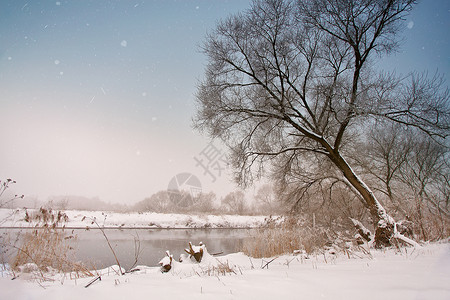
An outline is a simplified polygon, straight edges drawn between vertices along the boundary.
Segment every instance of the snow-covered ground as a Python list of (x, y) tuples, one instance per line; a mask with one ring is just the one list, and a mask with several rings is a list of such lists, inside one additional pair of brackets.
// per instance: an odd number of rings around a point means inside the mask
[[(34, 273), (21, 273), (16, 279), (7, 271), (0, 272), (0, 299), (106, 299), (110, 300), (131, 298), (147, 299), (336, 299), (450, 299), (450, 243), (426, 245), (418, 249), (412, 248), (377, 250), (370, 250), (370, 253), (356, 252), (349, 254), (338, 251), (334, 254), (328, 252), (307, 257), (303, 255), (287, 255), (276, 258), (265, 269), (260, 268), (274, 258), (260, 259), (251, 258), (241, 253), (236, 253), (214, 258), (207, 253), (200, 264), (189, 262), (179, 263), (174, 261), (172, 268), (168, 273), (162, 273), (159, 267), (140, 266), (138, 271), (118, 276), (115, 266), (95, 272), (102, 277), (86, 288), (92, 277), (78, 278), (72, 274), (44, 274), (48, 281), (36, 280)], [(139, 213), (131, 214), (107, 213), (106, 216), (100, 212), (78, 211), (66, 211), (70, 221), (65, 226), (82, 228), (95, 226), (90, 223), (89, 219), (96, 218), (99, 224), (108, 227), (181, 228), (186, 227), (198, 228), (205, 227), (258, 227), (264, 222), (265, 216), (194, 216), (174, 214)], [(25, 211), (0, 210), (1, 227), (14, 226), (25, 227), (31, 224), (24, 221)], [(221, 274), (225, 265), (233, 271), (225, 275)], [(86, 216), (88, 220), (82, 220)]]
[[(146, 212), (144, 213), (121, 213), (109, 212), (105, 213), (96, 211), (65, 211), (69, 219), (65, 226), (75, 228), (97, 227), (91, 222), (94, 218), (100, 226), (115, 228), (123, 228), (127, 227), (140, 228), (251, 228), (261, 226), (264, 222), (265, 216), (213, 215), (198, 215), (176, 214), (166, 214)], [(24, 221), (25, 215), (25, 209), (19, 209), (11, 210), (9, 209), (0, 209), (0, 221), (4, 220), (0, 225), (0, 227), (28, 227), (33, 225)], [(34, 210), (27, 210), (31, 215)]]
[[(22, 274), (14, 281), (5, 273), (0, 279), (0, 299), (109, 299), (261, 299), (421, 299), (450, 299), (450, 247), (448, 243), (428, 245), (420, 249), (407, 248), (400, 251), (392, 249), (379, 251), (371, 250), (370, 256), (359, 253), (350, 258), (342, 253), (312, 256), (308, 258), (290, 255), (277, 258), (264, 269), (260, 267), (270, 260), (249, 258), (240, 252), (220, 257), (213, 257), (206, 254), (200, 264), (192, 263), (175, 263), (169, 273), (162, 273), (159, 268), (141, 266), (139, 271), (121, 276), (117, 274), (110, 268), (101, 271), (101, 281), (97, 281), (87, 288), (84, 287), (94, 278), (85, 278), (71, 279), (69, 275), (48, 276), (53, 280), (39, 283), (29, 279), (30, 274)], [(220, 263), (229, 265), (235, 272), (222, 277), (211, 273)]]

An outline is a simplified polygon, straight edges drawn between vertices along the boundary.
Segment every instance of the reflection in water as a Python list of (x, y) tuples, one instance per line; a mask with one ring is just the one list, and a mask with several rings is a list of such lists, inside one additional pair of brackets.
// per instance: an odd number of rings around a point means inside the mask
[[(138, 265), (157, 266), (160, 259), (164, 257), (166, 250), (169, 250), (177, 260), (187, 247), (189, 242), (197, 244), (201, 241), (205, 244), (210, 254), (222, 252), (226, 254), (237, 252), (242, 248), (243, 241), (250, 236), (251, 230), (245, 229), (143, 229), (133, 230), (107, 229), (105, 232), (118, 257), (119, 261), (126, 270), (132, 265), (135, 259), (135, 247), (134, 236), (140, 240), (140, 245), (141, 253), (138, 261)], [(81, 230), (74, 230), (74, 234), (78, 237), (75, 243), (75, 259), (84, 263), (90, 268), (94, 268), (99, 269), (116, 264), (114, 257), (105, 240), (100, 230), (96, 229), (87, 231)]]

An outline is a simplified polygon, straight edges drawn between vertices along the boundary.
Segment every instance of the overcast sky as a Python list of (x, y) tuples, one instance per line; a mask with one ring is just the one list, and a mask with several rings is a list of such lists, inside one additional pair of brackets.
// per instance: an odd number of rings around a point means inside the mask
[[(36, 1), (2, 0), (0, 7), (0, 179), (12, 178), (17, 181), (15, 192), (44, 200), (53, 195), (80, 195), (99, 198), (104, 201), (133, 204), (160, 190), (165, 190), (173, 177), (180, 173), (187, 172), (196, 175), (201, 183), (204, 191), (215, 191), (219, 196), (235, 188), (224, 171), (225, 164), (216, 156), (217, 164), (206, 172), (194, 158), (202, 159), (204, 153), (209, 151), (208, 140), (192, 130), (192, 118), (195, 111), (194, 98), (197, 83), (202, 77), (207, 59), (198, 51), (206, 32), (213, 29), (216, 21), (238, 11), (248, 8), (250, 1), (236, 0), (196, 1), (190, 0), (170, 1)], [(449, 29), (450, 0), (428, 0), (421, 2), (413, 13), (404, 23), (404, 42), (399, 53), (382, 62), (380, 66), (403, 73), (414, 70), (434, 72), (438, 70), (448, 78), (450, 63)]]

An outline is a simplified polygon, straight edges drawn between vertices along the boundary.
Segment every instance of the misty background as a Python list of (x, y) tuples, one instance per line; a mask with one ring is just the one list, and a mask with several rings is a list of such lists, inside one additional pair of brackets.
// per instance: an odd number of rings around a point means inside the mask
[[(203, 192), (213, 192), (222, 197), (236, 189), (225, 163), (225, 147), (218, 141), (211, 142), (192, 129), (191, 119), (196, 110), (194, 101), (197, 83), (203, 76), (206, 58), (199, 50), (206, 33), (213, 28), (218, 20), (249, 7), (250, 1), (235, 0), (223, 1), (172, 1), (1, 1), (0, 9), (0, 179), (12, 178), (17, 181), (10, 192), (25, 195), (28, 202), (65, 201), (70, 197), (81, 206), (85, 203), (115, 206), (132, 205), (160, 191), (166, 190), (170, 181), (179, 174), (187, 172), (198, 177)], [(403, 74), (413, 70), (443, 73), (448, 83), (450, 47), (448, 41), (450, 2), (427, 0), (420, 3), (404, 23), (403, 42), (400, 52), (376, 64), (381, 68)], [(195, 160), (213, 148), (219, 151), (215, 157), (220, 160), (220, 168), (206, 170)]]

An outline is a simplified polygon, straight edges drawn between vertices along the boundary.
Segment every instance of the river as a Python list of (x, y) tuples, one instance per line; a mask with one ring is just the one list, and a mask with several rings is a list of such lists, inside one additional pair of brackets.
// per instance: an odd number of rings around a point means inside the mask
[[(221, 228), (219, 229), (105, 229), (104, 231), (119, 260), (122, 267), (128, 269), (132, 266), (135, 260), (135, 249), (140, 249), (140, 253), (138, 257), (138, 265), (154, 266), (158, 266), (158, 262), (165, 256), (165, 251), (168, 249), (176, 261), (190, 242), (197, 245), (200, 241), (206, 245), (209, 254), (221, 253), (223, 255), (239, 251), (242, 247), (244, 240), (250, 238), (251, 232), (255, 229), (231, 229)], [(65, 229), (66, 234), (75, 236), (76, 238), (70, 240), (74, 249), (73, 253), (75, 261), (81, 262), (91, 269), (101, 269), (116, 264), (114, 256), (105, 238), (99, 229), (90, 229), (92, 230), (78, 229), (71, 230)], [(16, 229), (7, 229), (8, 231), (16, 233), (20, 231)], [(2, 233), (6, 232), (3, 228)], [(22, 229), (22, 233), (26, 230)]]

